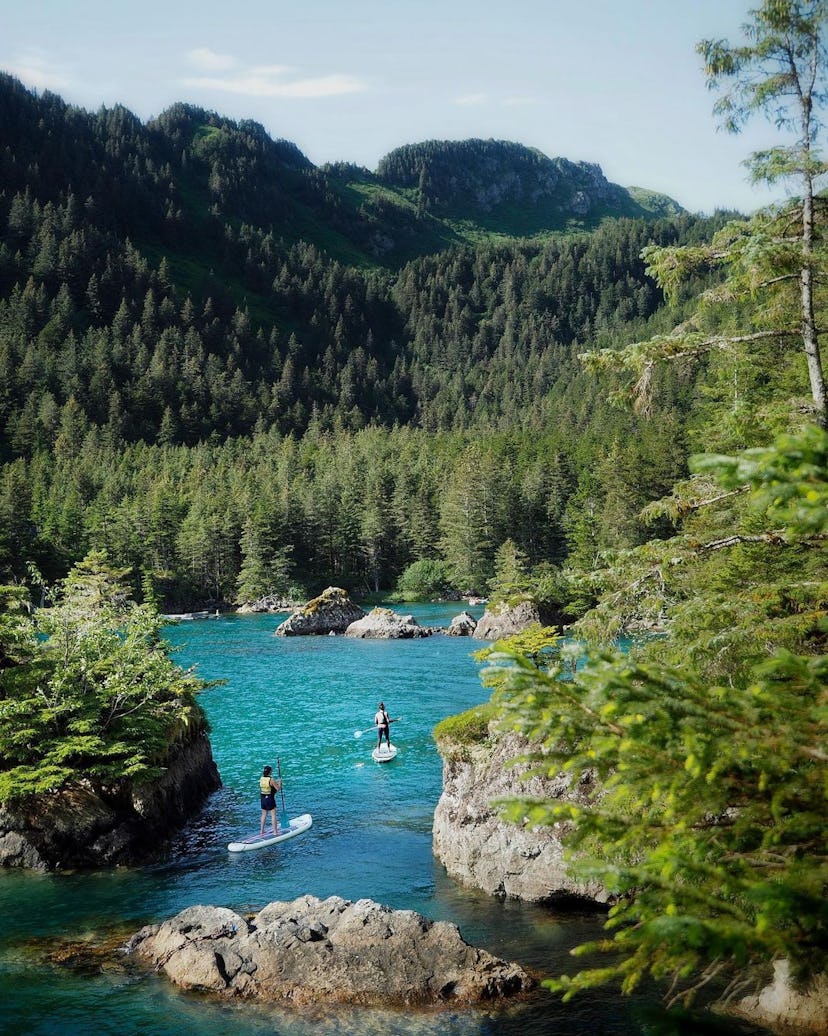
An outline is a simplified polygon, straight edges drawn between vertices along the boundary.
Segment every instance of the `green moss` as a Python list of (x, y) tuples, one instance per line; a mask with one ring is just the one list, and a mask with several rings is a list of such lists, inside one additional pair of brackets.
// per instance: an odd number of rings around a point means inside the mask
[(485, 742), (488, 738), (490, 721), (497, 715), (498, 710), (496, 705), (490, 701), (474, 707), (460, 714), (448, 717), (436, 725), (433, 732), (434, 739), (441, 744), (441, 748), (462, 748)]

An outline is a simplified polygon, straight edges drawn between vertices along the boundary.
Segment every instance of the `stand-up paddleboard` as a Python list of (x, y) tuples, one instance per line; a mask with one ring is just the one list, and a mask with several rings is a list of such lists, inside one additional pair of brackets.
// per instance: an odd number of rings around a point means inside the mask
[(271, 831), (266, 831), (264, 835), (257, 833), (237, 842), (230, 842), (227, 847), (230, 852), (241, 852), (255, 850), (276, 844), (294, 837), (308, 830), (312, 825), (312, 816), (307, 813), (291, 819), (288, 828), (281, 827), (275, 836)]
[(392, 761), (397, 756), (397, 747), (393, 745), (389, 747), (386, 743), (380, 747), (376, 747), (372, 752), (372, 757), (375, 762), (380, 763), (384, 763)]

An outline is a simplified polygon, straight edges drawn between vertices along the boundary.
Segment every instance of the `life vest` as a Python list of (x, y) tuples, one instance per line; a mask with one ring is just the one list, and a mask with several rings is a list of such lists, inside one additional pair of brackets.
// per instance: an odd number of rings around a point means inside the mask
[(269, 776), (262, 776), (260, 779), (260, 790), (263, 795), (267, 795), (272, 793), (272, 789), (270, 783), (272, 778)]

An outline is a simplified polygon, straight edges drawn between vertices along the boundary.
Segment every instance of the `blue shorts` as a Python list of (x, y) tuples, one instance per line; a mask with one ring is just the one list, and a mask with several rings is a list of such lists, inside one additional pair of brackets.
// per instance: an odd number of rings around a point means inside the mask
[(261, 806), (262, 810), (269, 811), (275, 809), (275, 798), (273, 793), (266, 794), (261, 794)]

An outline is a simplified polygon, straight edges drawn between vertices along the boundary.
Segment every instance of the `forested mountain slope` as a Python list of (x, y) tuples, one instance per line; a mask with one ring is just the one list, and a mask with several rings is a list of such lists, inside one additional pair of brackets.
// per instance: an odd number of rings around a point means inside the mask
[[(693, 377), (686, 370), (665, 378), (656, 436), (634, 416), (608, 411), (595, 378), (585, 375), (575, 355), (584, 348), (633, 339), (676, 318), (643, 268), (642, 247), (705, 241), (721, 222), (680, 214), (655, 218), (593, 166), (577, 165), (500, 141), (434, 142), (394, 151), (374, 174), (347, 165), (317, 169), (289, 142), (271, 140), (261, 127), (178, 104), (146, 126), (121, 107), (89, 114), (1, 77), (0, 116), (7, 131), (0, 160), (0, 460), (7, 462), (1, 496), (8, 521), (0, 545), (0, 563), (19, 576), (28, 558), (56, 577), (94, 545), (158, 578), (169, 601), (224, 600), (295, 582), (306, 588), (333, 580), (362, 588), (391, 586), (406, 565), (423, 557), (451, 562), (454, 582), (483, 588), (499, 544), (511, 536), (534, 564), (557, 561), (594, 533), (565, 527), (568, 501), (577, 491), (594, 499), (597, 525), (614, 479), (630, 487), (626, 512), (665, 490), (683, 470), (683, 418)], [(470, 532), (458, 501), (495, 463), (512, 467)], [(399, 239), (416, 258), (395, 268), (378, 265)], [(582, 481), (625, 443), (611, 480)], [(421, 432), (415, 453), (396, 440), (408, 427)], [(387, 428), (388, 442), (350, 438), (373, 428)], [(576, 196), (592, 206), (584, 220), (564, 201)], [(342, 472), (372, 494), (353, 501)], [(564, 210), (572, 234), (553, 234)], [(298, 456), (282, 437), (304, 437)], [(499, 193), (478, 196), (485, 177)], [(643, 534), (631, 516), (625, 538)], [(364, 458), (358, 470), (339, 451)], [(271, 557), (263, 574), (250, 559)], [(256, 437), (253, 452), (234, 443)], [(505, 235), (532, 229), (532, 239)]]

